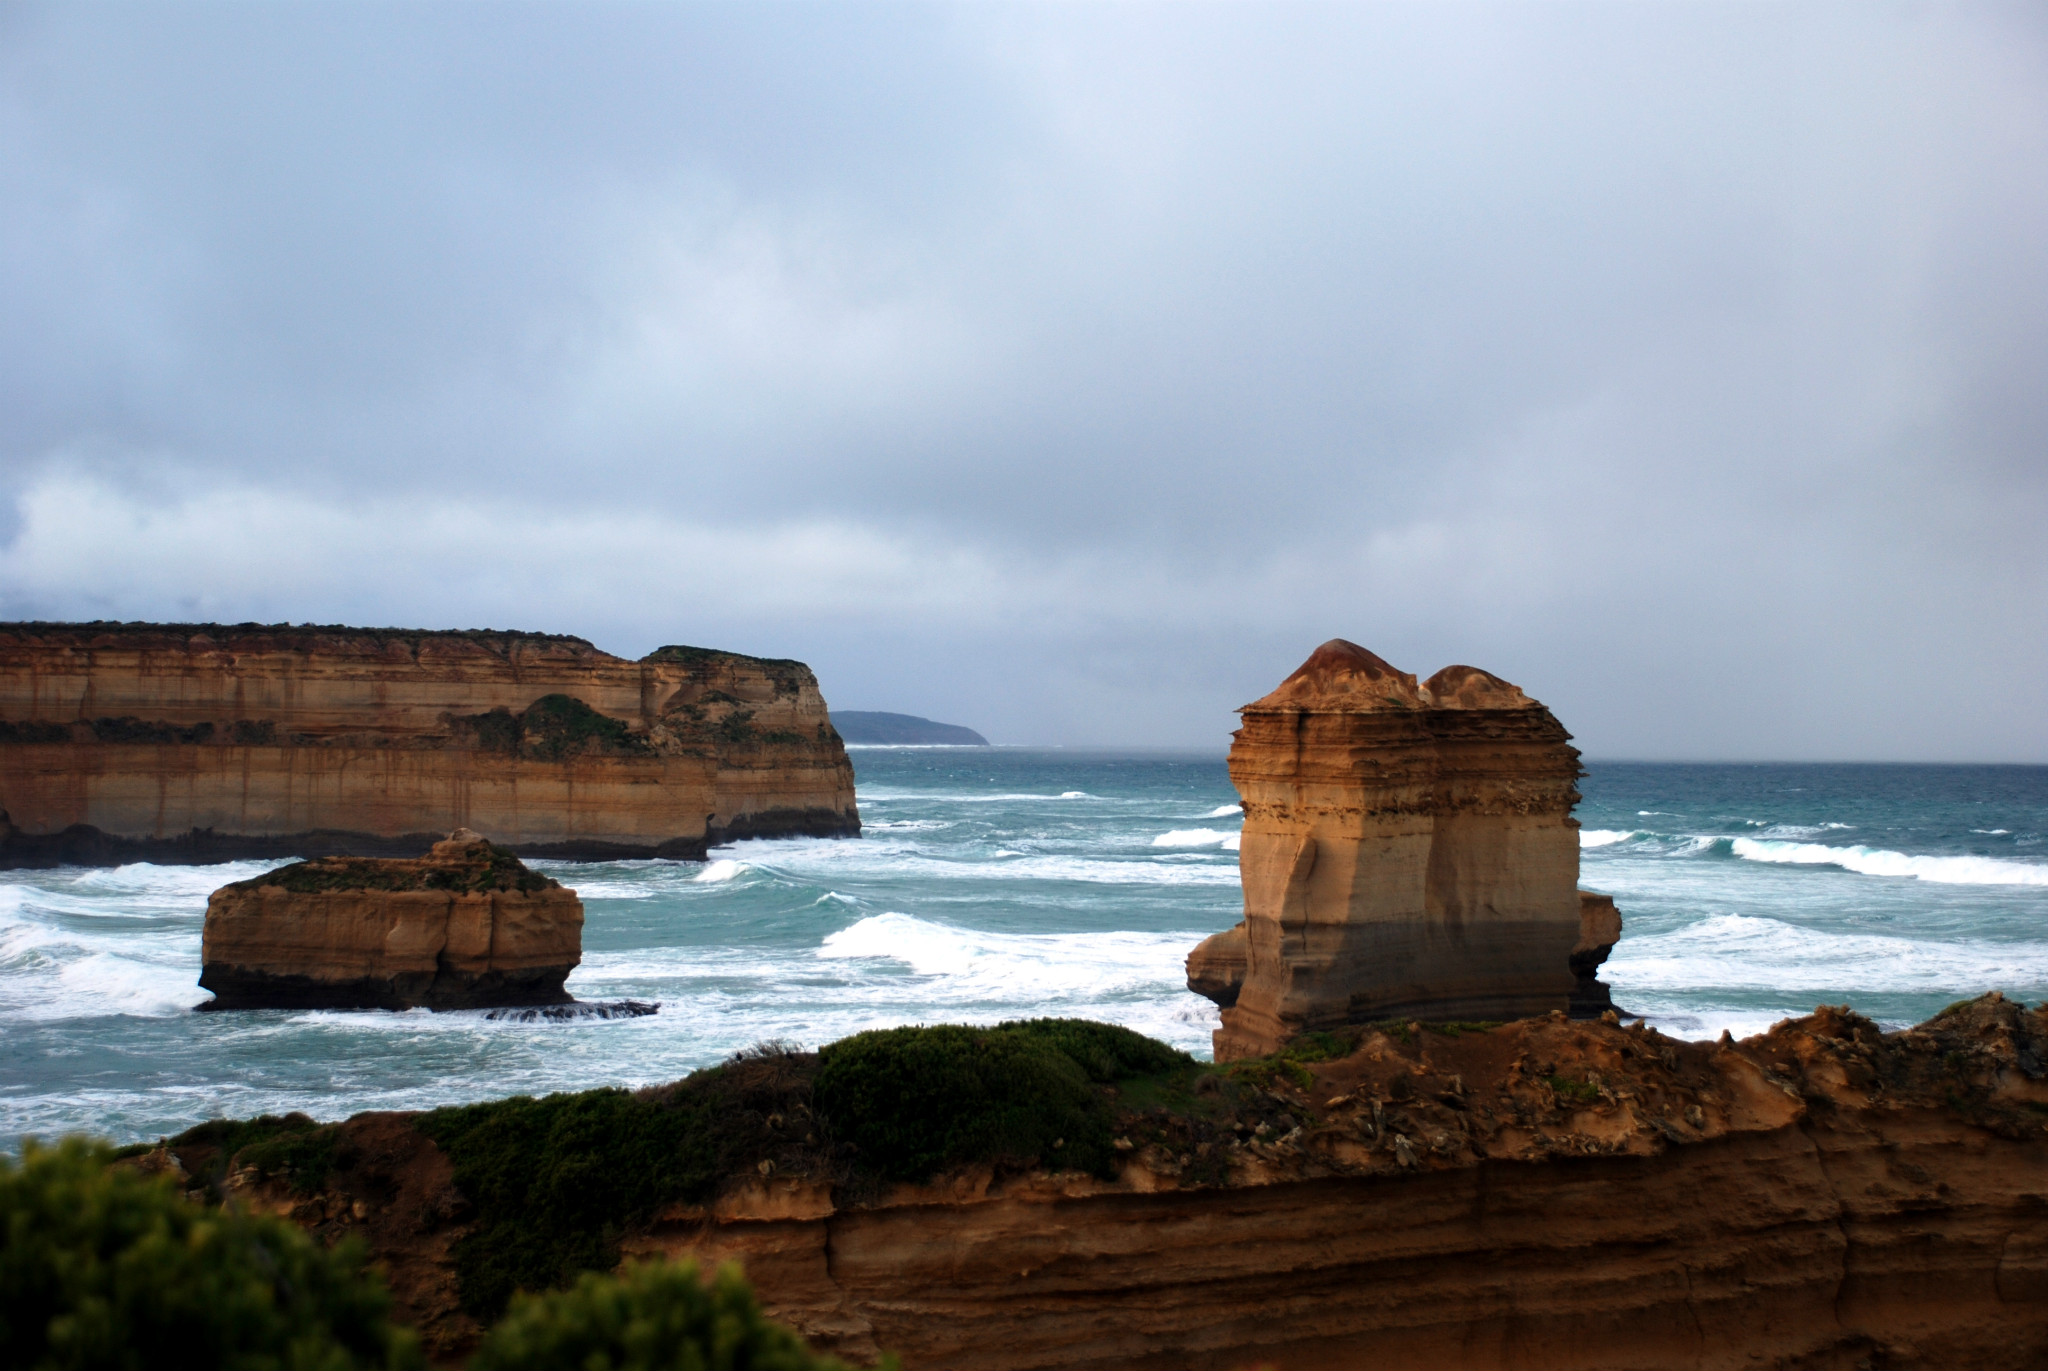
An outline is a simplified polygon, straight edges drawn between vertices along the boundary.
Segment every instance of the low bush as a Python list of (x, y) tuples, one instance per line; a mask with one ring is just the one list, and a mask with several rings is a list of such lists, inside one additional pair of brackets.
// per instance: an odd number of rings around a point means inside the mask
[(696, 1073), (664, 1091), (639, 1094), (613, 1089), (509, 1099), (432, 1111), (417, 1125), (449, 1158), (457, 1185), (477, 1211), (476, 1227), (455, 1249), (463, 1305), (481, 1319), (497, 1315), (515, 1291), (560, 1287), (582, 1272), (615, 1266), (620, 1233), (668, 1203), (709, 1200), (721, 1182), (789, 1142), (786, 1130), (807, 1112), (807, 1058), (772, 1049)]
[(725, 1265), (706, 1283), (694, 1263), (652, 1263), (630, 1265), (614, 1277), (587, 1273), (569, 1290), (516, 1298), (508, 1315), (491, 1331), (469, 1364), (469, 1371), (848, 1371), (843, 1362), (812, 1352), (794, 1332), (768, 1319), (736, 1267)]
[(984, 1028), (948, 1025), (877, 1030), (855, 1035), (822, 1049), (815, 1094), (819, 1111), (854, 1150), (854, 1165), (891, 1181), (921, 1181), (950, 1165), (974, 1162), (1080, 1170), (1111, 1178), (1115, 1173), (1111, 1109), (1096, 1085), (1185, 1066), (1187, 1056), (1122, 1028), (1077, 1020), (1039, 1019)]
[(28, 1143), (19, 1165), (0, 1158), (0, 1368), (13, 1371), (341, 1371), (366, 1368), (407, 1371), (422, 1364), (413, 1335), (388, 1323), (388, 1299), (355, 1244), (327, 1251), (290, 1224), (276, 1218), (202, 1208), (179, 1196), (168, 1183), (113, 1164), (109, 1149), (72, 1139), (51, 1150)]

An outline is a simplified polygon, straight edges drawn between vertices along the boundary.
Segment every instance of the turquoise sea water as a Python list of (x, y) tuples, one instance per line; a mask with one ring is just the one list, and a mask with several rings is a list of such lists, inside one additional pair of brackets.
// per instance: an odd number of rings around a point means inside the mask
[[(193, 1014), (205, 896), (263, 864), (0, 872), (0, 1148), (22, 1135), (88, 1131), (122, 1141), (156, 1137), (212, 1116), (302, 1110), (323, 1118), (529, 1092), (666, 1081), (767, 1037), (815, 1045), (873, 1025), (1060, 1014), (1112, 1019), (1206, 1055), (1214, 1007), (1185, 991), (1181, 961), (1195, 941), (1239, 918), (1235, 800), (1221, 758), (1000, 749), (863, 749), (855, 751), (864, 838), (748, 842), (714, 852), (710, 863), (541, 864), (586, 900), (585, 960), (568, 984), (579, 998), (660, 1000), (653, 1018), (559, 1024), (493, 1023), (479, 1014), (292, 1012)], [(1698, 766), (1593, 763), (1582, 786), (1582, 885), (1616, 894), (1628, 925), (1606, 973), (1618, 1003), (1682, 1037), (1751, 1032), (1822, 1002), (1849, 1002), (1891, 1025), (1918, 1021), (1952, 1000), (1993, 987), (2035, 1001), (2048, 994), (2048, 767)]]

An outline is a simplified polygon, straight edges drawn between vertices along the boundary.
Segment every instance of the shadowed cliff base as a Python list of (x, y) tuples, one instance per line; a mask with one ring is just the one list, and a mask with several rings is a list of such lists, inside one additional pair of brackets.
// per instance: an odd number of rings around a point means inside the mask
[[(0, 869), (44, 869), (65, 865), (112, 866), (141, 861), (162, 865), (210, 865), (239, 860), (284, 860), (334, 856), (399, 858), (415, 856), (443, 835), (431, 832), (390, 835), (326, 831), (271, 836), (223, 834), (201, 829), (171, 838), (129, 838), (108, 834), (86, 825), (76, 825), (54, 834), (26, 834), (11, 828), (0, 810)], [(858, 837), (859, 819), (824, 808), (742, 816), (732, 824), (709, 827), (704, 837), (644, 845), (581, 840), (498, 844), (521, 858), (594, 862), (654, 859), (704, 861), (713, 846), (754, 837)]]
[(811, 671), (798, 662), (672, 645), (630, 662), (563, 635), (267, 625), (36, 624), (0, 624), (0, 867), (152, 861), (187, 865), (243, 858), (411, 855), (429, 835), (463, 825), (522, 855), (567, 859), (702, 858), (708, 846), (741, 837), (857, 835), (852, 770)]
[(521, 1098), (421, 1115), (369, 1114), (326, 1126), (302, 1117), (207, 1124), (142, 1155), (199, 1193), (287, 1213), (327, 1240), (361, 1236), (390, 1271), (399, 1306), (444, 1361), (458, 1357), (507, 1292), (642, 1254), (742, 1260), (771, 1313), (839, 1354), (870, 1361), (887, 1347), (910, 1368), (1289, 1368), (1724, 1368), (2034, 1367), (2048, 1357), (2048, 1251), (2038, 1191), (2048, 1168), (2048, 1016), (1991, 993), (1904, 1032), (1885, 1033), (1844, 1007), (1827, 1007), (1741, 1042), (1675, 1042), (1646, 1027), (1552, 1016), (1503, 1024), (1391, 1022), (1303, 1036), (1278, 1053), (1219, 1066), (1195, 1063), (1124, 1030), (1072, 1021), (880, 1031), (809, 1053), (768, 1046), (660, 1089)]

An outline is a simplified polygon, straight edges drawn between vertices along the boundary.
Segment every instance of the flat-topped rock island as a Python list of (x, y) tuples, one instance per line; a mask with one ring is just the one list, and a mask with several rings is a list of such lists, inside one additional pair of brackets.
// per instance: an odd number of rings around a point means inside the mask
[(564, 982), (581, 958), (582, 905), (576, 894), (471, 831), (460, 829), (416, 859), (326, 857), (293, 864), (220, 888), (209, 898), (203, 935), (201, 987), (215, 993), (204, 1010), (271, 1008), (461, 1009), (569, 1004)]
[(662, 856), (701, 859), (710, 844), (752, 836), (847, 836), (859, 833), (851, 767), (812, 672), (803, 663), (674, 645), (628, 661), (572, 636), (491, 631), (429, 631), (310, 626), (16, 623), (0, 625), (0, 867), (130, 862), (201, 863), (248, 857), (415, 856), (451, 829), (465, 826), (522, 855), (598, 859)]

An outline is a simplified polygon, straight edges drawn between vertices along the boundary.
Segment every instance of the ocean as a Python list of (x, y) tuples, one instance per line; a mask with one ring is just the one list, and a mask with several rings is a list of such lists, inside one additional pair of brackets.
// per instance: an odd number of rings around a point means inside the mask
[[(1206, 1056), (1215, 1008), (1184, 989), (1182, 959), (1196, 941), (1240, 918), (1235, 797), (1220, 757), (1021, 749), (855, 749), (864, 836), (856, 840), (766, 840), (715, 850), (709, 862), (534, 863), (581, 893), (586, 905), (585, 958), (568, 985), (581, 1000), (659, 1000), (654, 1017), (531, 1024), (487, 1020), (481, 1013), (285, 1012), (194, 1014), (204, 902), (211, 890), (268, 864), (0, 872), (0, 1150), (23, 1137), (85, 1132), (120, 1142), (158, 1138), (210, 1117), (303, 1111), (321, 1119), (546, 1091), (666, 1082), (764, 1039), (816, 1045), (877, 1025), (1067, 1014), (1115, 1021)], [(1582, 786), (1582, 886), (1616, 895), (1627, 929), (1604, 973), (1618, 1004), (1679, 1037), (1743, 1036), (1822, 1003), (1848, 1003), (1891, 1027), (1920, 1021), (1954, 1000), (1994, 988), (2033, 1002), (2048, 996), (2048, 767), (1591, 764)]]

